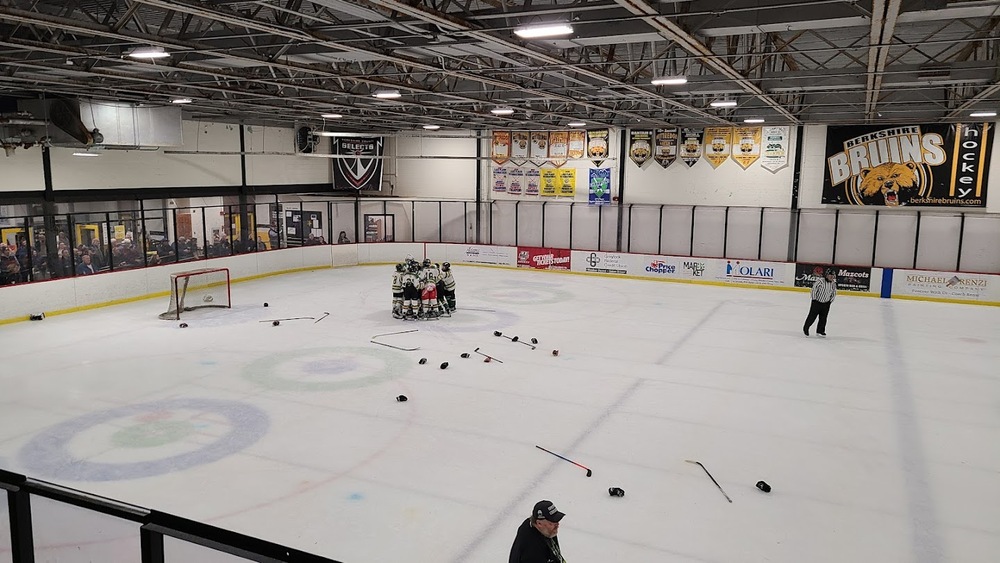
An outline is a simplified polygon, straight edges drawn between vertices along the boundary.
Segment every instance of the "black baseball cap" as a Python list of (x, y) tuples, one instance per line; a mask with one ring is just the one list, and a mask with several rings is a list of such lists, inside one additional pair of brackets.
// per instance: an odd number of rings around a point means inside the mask
[(542, 500), (535, 504), (533, 511), (533, 517), (537, 520), (545, 520), (558, 523), (565, 515), (565, 514), (559, 511), (551, 501), (547, 500)]

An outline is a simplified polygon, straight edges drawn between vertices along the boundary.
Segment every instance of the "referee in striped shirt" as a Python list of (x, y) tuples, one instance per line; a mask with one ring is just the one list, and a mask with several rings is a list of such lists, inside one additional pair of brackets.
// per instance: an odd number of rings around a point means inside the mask
[(825, 270), (825, 277), (817, 279), (812, 288), (811, 293), (811, 305), (803, 329), (804, 335), (809, 336), (811, 326), (818, 316), (817, 334), (821, 336), (826, 336), (826, 324), (829, 311), (831, 304), (836, 296), (836, 271), (833, 267)]

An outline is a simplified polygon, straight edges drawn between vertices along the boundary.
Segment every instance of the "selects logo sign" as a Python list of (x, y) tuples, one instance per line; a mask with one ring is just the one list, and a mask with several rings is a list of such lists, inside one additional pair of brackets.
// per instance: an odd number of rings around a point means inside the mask
[(838, 290), (858, 292), (870, 292), (871, 268), (844, 266), (837, 267), (811, 263), (797, 263), (794, 283), (795, 287), (812, 287), (816, 280), (822, 277), (825, 269), (832, 267), (837, 270), (837, 286)]
[(550, 249), (535, 247), (518, 247), (517, 260), (517, 266), (527, 268), (557, 270), (570, 270), (571, 257), (570, 250), (566, 249)]

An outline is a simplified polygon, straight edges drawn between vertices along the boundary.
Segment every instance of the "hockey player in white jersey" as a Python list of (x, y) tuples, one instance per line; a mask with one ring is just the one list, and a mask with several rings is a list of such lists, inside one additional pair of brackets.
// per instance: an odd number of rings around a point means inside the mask
[(423, 263), (423, 268), (421, 272), (422, 294), (421, 296), (424, 316), (430, 318), (435, 318), (441, 316), (441, 309), (438, 303), (437, 284), (440, 274), (437, 268), (429, 259), (425, 259)]
[(399, 319), (403, 318), (403, 304), (404, 300), (403, 287), (403, 277), (405, 273), (405, 267), (401, 264), (397, 264), (392, 279), (392, 313), (393, 317)]
[(404, 272), (401, 280), (403, 289), (403, 311), (404, 319), (409, 320), (414, 320), (421, 316), (420, 307), (420, 302), (421, 296), (419, 286), (421, 282), (417, 274), (416, 270), (411, 268)]
[(456, 283), (449, 262), (443, 262), (441, 269), (441, 275), (437, 283), (438, 289), (438, 298), (445, 310), (450, 313), (456, 311)]

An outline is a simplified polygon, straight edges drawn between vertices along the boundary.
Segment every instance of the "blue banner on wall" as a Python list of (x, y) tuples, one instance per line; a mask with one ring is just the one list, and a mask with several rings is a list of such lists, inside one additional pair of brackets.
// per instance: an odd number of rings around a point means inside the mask
[(611, 168), (602, 168), (600, 169), (589, 169), (589, 205), (609, 205), (611, 202), (611, 192), (610, 188)]

